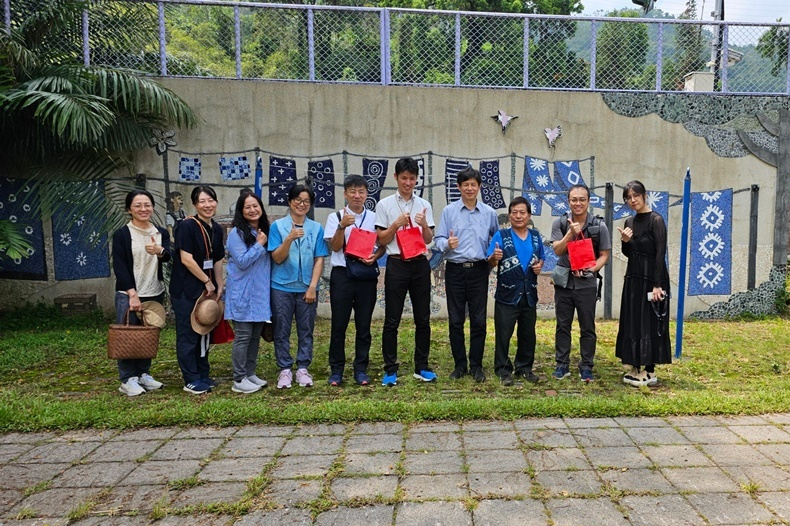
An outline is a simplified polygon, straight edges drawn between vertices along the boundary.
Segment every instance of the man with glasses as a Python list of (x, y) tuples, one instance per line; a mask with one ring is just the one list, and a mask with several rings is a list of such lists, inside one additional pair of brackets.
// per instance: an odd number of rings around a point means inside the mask
[[(592, 371), (597, 340), (595, 329), (595, 309), (598, 296), (598, 282), (599, 272), (608, 261), (611, 245), (610, 235), (606, 226), (600, 219), (589, 213), (589, 189), (583, 185), (574, 185), (569, 189), (567, 195), (571, 215), (562, 216), (553, 222), (551, 236), (553, 250), (558, 257), (557, 268), (552, 276), (555, 288), (555, 316), (556, 320), (555, 341), (555, 352), (556, 368), (552, 376), (556, 379), (561, 380), (569, 376), (570, 362), (571, 328), (575, 311), (578, 318), (580, 333), (580, 353), (579, 372), (581, 380), (588, 383), (593, 380)], [(571, 271), (568, 253), (568, 243), (583, 237), (591, 239), (596, 260), (594, 266), (586, 269)]]

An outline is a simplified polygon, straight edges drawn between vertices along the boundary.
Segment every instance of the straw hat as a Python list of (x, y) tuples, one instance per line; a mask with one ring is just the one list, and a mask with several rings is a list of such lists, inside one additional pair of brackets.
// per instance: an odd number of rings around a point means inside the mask
[(166, 313), (163, 305), (156, 301), (146, 301), (141, 303), (142, 311), (142, 316), (146, 324), (164, 329), (166, 322)]
[(217, 298), (216, 291), (209, 294), (204, 291), (196, 302), (191, 315), (191, 321), (192, 329), (197, 333), (203, 335), (207, 334), (213, 330), (219, 323), (222, 318), (224, 307)]

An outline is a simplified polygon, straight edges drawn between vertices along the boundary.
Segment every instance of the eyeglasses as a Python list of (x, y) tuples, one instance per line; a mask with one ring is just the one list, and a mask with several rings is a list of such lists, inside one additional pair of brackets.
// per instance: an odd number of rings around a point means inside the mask
[(296, 205), (310, 205), (311, 203), (310, 199), (304, 199), (296, 198), (291, 201)]
[(131, 206), (130, 208), (137, 210), (144, 209), (151, 209), (154, 207), (149, 203), (147, 204), (136, 204)]
[(588, 198), (572, 198), (568, 201), (572, 204), (582, 204), (587, 202), (588, 200)]
[(641, 194), (630, 194), (624, 198), (624, 202), (629, 202), (627, 201), (635, 200), (640, 197), (642, 197)]

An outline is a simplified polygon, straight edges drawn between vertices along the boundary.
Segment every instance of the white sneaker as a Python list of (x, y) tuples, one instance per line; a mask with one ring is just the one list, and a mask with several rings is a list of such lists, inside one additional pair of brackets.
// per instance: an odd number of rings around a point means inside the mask
[(138, 377), (130, 377), (124, 384), (123, 382), (119, 388), (120, 392), (130, 397), (139, 395), (144, 393), (147, 391), (139, 385), (138, 381)]
[(313, 380), (311, 376), (306, 368), (298, 368), (296, 374), (296, 380), (300, 387), (313, 387)]
[(292, 371), (289, 369), (282, 369), (279, 375), (277, 387), (279, 389), (290, 389), (292, 385)]
[(650, 386), (655, 385), (658, 383), (658, 379), (654, 371), (653, 373), (645, 372), (645, 374), (647, 378), (646, 385)]
[(163, 387), (163, 383), (155, 380), (150, 374), (145, 373), (140, 376), (139, 381), (139, 385), (147, 391), (157, 390)]
[(251, 382), (248, 378), (244, 378), (238, 382), (234, 381), (232, 388), (231, 388), (233, 392), (248, 394), (253, 393), (261, 389), (261, 386)]
[(247, 377), (247, 380), (256, 385), (261, 387), (265, 387), (268, 385), (266, 380), (260, 379), (262, 378), (257, 377), (257, 375), (252, 375)]

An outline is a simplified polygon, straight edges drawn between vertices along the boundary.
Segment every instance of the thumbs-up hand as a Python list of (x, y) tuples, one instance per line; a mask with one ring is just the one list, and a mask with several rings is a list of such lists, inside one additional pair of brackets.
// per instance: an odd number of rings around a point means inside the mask
[(489, 256), (489, 261), (496, 263), (497, 263), (501, 260), (503, 256), (503, 252), (499, 246), (499, 242), (495, 243), (495, 248), (490, 257)]
[(415, 215), (415, 222), (421, 226), (425, 229), (429, 228), (426, 217), (427, 208), (423, 208), (423, 210), (419, 213)]
[(340, 222), (340, 226), (343, 228), (347, 228), (355, 223), (355, 216), (346, 208), (343, 216)]
[(153, 255), (157, 255), (161, 253), (161, 248), (156, 243), (155, 236), (150, 236), (150, 242), (145, 245), (145, 249), (148, 254)]
[(631, 228), (629, 227), (624, 228), (626, 229), (622, 229), (619, 227), (617, 228), (621, 236), (621, 241), (625, 243), (630, 242), (633, 236), (633, 232)]
[(452, 229), (449, 232), (448, 243), (448, 247), (452, 250), (456, 249), (458, 247), (459, 243), (459, 239), (454, 233)]
[(267, 241), (268, 237), (264, 232), (263, 229), (259, 229), (257, 233), (256, 240), (256, 242), (260, 244), (261, 246), (265, 246)]
[(574, 222), (570, 216), (568, 216), (568, 223), (569, 227), (567, 233), (567, 235), (574, 237), (578, 235), (582, 232), (582, 227), (581, 223)]

